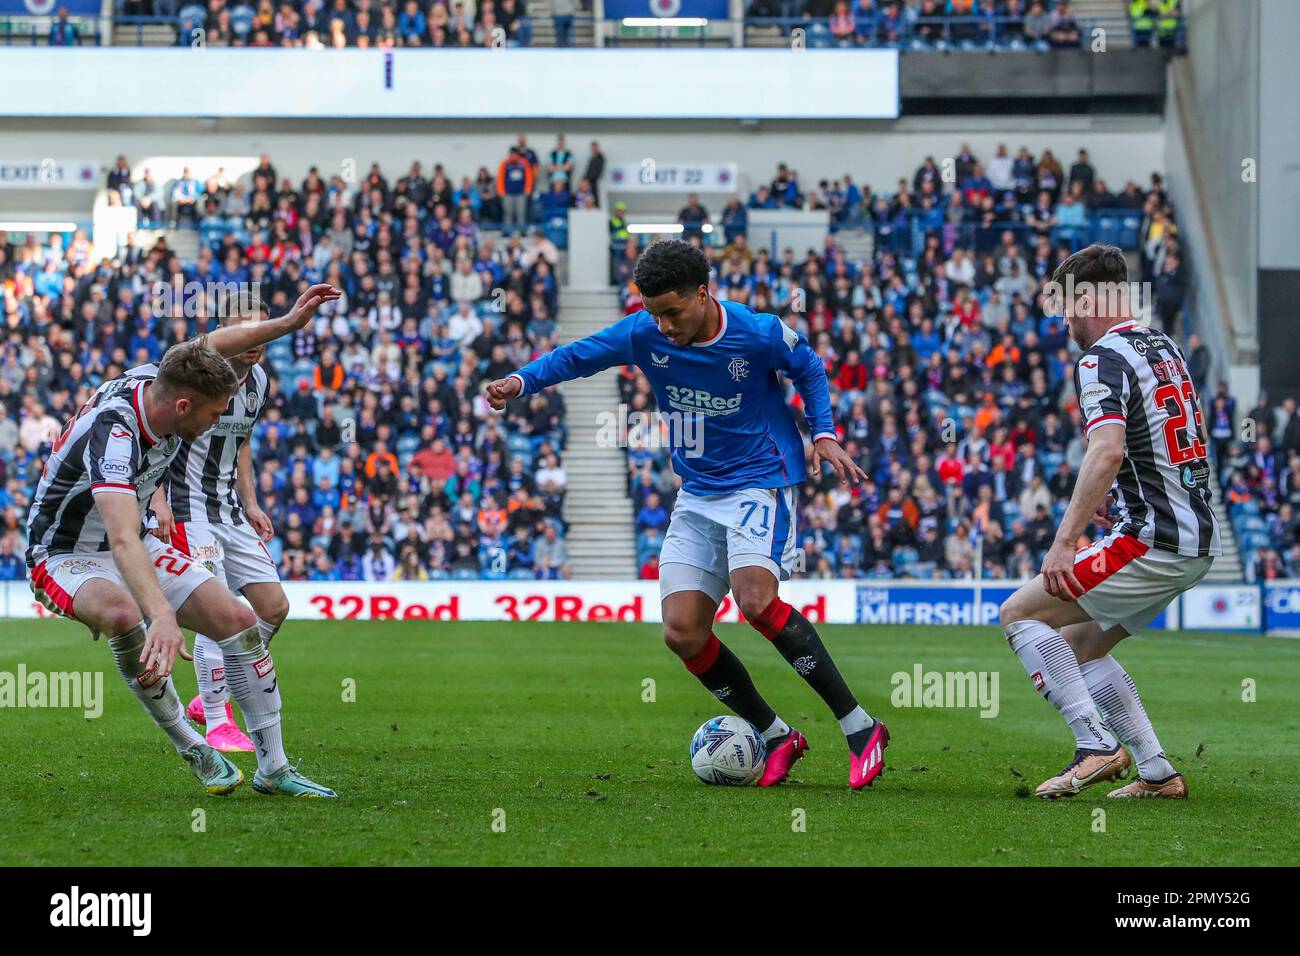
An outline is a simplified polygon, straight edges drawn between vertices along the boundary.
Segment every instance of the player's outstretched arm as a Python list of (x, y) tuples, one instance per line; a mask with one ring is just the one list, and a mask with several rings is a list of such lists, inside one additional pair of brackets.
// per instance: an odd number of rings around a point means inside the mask
[(558, 383), (592, 375), (608, 368), (633, 362), (632, 341), (633, 317), (629, 316), (619, 322), (585, 338), (572, 342), (536, 359), (510, 375), (489, 384), (485, 393), (489, 405), (496, 410), (503, 410), (508, 402), (524, 394), (533, 394)]
[(140, 537), (140, 517), (135, 494), (101, 490), (94, 494), (95, 503), (104, 522), (112, 556), (134, 600), (149, 624), (140, 662), (160, 676), (169, 676), (177, 653), (185, 660), (193, 660), (187, 650), (173, 610), (163, 594), (147, 550)]
[(1057, 531), (1054, 541), (1043, 562), (1044, 588), (1053, 596), (1066, 601), (1074, 601), (1084, 591), (1073, 570), (1077, 539), (1099, 510), (1106, 507), (1110, 491), (1124, 458), (1126, 427), (1118, 422), (1108, 422), (1094, 428), (1090, 435), (1073, 495)]
[(340, 290), (328, 284), (316, 284), (306, 290), (287, 314), (279, 318), (258, 322), (238, 323), (222, 327), (208, 335), (208, 344), (227, 358), (232, 358), (294, 332), (308, 324), (321, 305), (339, 298), (343, 294)]

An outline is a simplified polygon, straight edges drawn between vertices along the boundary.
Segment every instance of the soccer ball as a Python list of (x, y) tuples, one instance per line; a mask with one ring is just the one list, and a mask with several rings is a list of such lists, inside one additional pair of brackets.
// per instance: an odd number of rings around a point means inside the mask
[(762, 774), (766, 758), (766, 745), (761, 733), (749, 722), (739, 717), (730, 715), (712, 718), (697, 730), (690, 743), (691, 769), (707, 784), (730, 786), (744, 786), (756, 782)]

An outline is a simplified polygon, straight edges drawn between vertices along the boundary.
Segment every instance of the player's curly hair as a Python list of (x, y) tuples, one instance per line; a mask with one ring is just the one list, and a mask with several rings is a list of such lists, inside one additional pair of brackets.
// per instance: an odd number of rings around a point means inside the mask
[(653, 297), (674, 291), (684, 297), (693, 295), (701, 285), (708, 286), (710, 270), (708, 262), (702, 251), (689, 243), (675, 239), (661, 241), (653, 244), (640, 255), (635, 266), (633, 279), (642, 297)]

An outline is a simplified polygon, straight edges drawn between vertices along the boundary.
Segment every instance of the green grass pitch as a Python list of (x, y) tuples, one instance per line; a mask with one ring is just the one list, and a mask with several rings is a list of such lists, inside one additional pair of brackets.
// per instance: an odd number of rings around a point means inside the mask
[[(0, 709), (0, 864), (129, 865), (513, 865), (913, 865), (1294, 865), (1300, 858), (1295, 754), (1300, 734), (1300, 642), (1252, 637), (1155, 633), (1121, 645), (1117, 655), (1133, 675), (1170, 756), (1189, 778), (1190, 801), (1107, 802), (1105, 784), (1071, 800), (1043, 803), (1025, 794), (1068, 761), (1073, 743), (1061, 720), (1037, 695), (995, 628), (825, 626), (821, 632), (862, 702), (892, 728), (886, 773), (869, 792), (850, 793), (843, 736), (824, 706), (758, 634), (743, 625), (719, 628), (779, 713), (806, 733), (813, 747), (789, 784), (773, 790), (706, 787), (689, 770), (688, 739), (702, 720), (724, 711), (665, 649), (654, 625), (388, 622), (289, 623), (274, 644), (285, 702), (286, 748), (307, 775), (340, 791), (338, 801), (270, 799), (251, 792), (252, 755), (235, 755), (248, 780), (231, 798), (208, 797), (118, 680), (107, 647), (70, 622), (0, 622), (0, 671), (103, 670), (106, 704), (98, 720), (67, 709)], [(1000, 672), (1000, 713), (989, 720), (973, 709), (894, 708), (891, 674), (925, 670)], [(194, 691), (192, 666), (178, 661), (179, 686), (187, 701)], [(1242, 701), (1245, 680), (1254, 681), (1256, 702)], [(355, 681), (355, 701), (344, 701), (346, 681)]]

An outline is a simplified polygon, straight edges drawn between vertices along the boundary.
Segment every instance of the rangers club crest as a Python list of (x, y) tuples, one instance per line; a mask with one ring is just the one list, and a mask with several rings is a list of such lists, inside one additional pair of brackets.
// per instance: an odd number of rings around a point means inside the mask
[(727, 367), (728, 372), (734, 381), (739, 382), (748, 376), (749, 372), (749, 364), (747, 359), (739, 356), (732, 356)]

